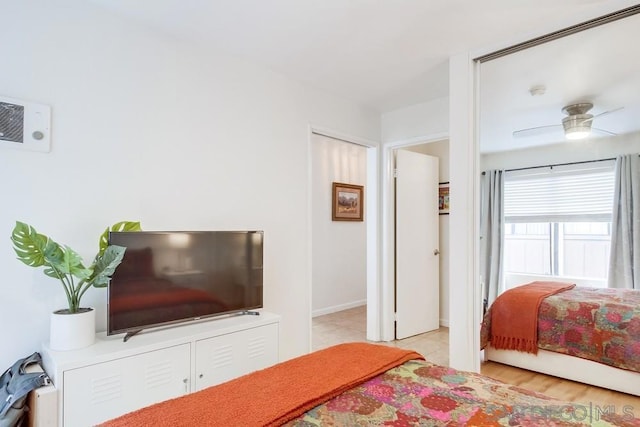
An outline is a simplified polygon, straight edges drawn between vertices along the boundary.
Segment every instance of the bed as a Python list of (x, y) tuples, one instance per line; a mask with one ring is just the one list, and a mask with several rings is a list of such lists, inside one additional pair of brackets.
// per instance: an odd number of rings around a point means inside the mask
[(209, 425), (214, 426), (307, 426), (330, 425), (348, 426), (393, 425), (421, 425), (430, 426), (473, 425), (479, 426), (522, 425), (587, 426), (595, 422), (603, 426), (640, 426), (640, 422), (627, 407), (616, 412), (594, 410), (594, 406), (563, 402), (473, 373), (464, 372), (425, 361), (419, 353), (389, 346), (366, 343), (348, 343), (338, 345), (287, 361), (274, 366), (195, 393), (149, 406), (104, 423), (102, 427), (173, 426)]
[[(500, 295), (484, 316), (481, 334), (481, 346), (485, 351), (485, 359), (564, 378), (640, 396), (640, 291), (625, 289), (602, 289), (561, 284), (549, 294), (542, 293), (538, 302), (525, 308), (516, 306), (524, 297), (519, 293), (543, 283), (556, 282), (533, 282), (510, 290)], [(500, 338), (514, 333), (503, 330), (508, 327), (521, 327), (522, 319), (532, 315), (534, 333), (533, 346), (521, 345)]]

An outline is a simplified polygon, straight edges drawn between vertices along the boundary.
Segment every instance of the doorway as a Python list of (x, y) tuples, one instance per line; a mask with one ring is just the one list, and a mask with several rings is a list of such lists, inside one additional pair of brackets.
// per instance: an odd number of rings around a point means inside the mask
[[(388, 328), (392, 332), (390, 336), (383, 338), (383, 319), (393, 319), (393, 282), (386, 281), (386, 275), (394, 271), (381, 264), (390, 260), (389, 254), (393, 255), (393, 245), (390, 245), (386, 233), (389, 227), (389, 219), (393, 219), (393, 215), (387, 215), (388, 210), (394, 211), (388, 197), (393, 194), (386, 187), (392, 183), (392, 170), (391, 155), (396, 148), (404, 148), (417, 151), (428, 150), (425, 154), (434, 155), (440, 159), (440, 181), (449, 174), (449, 151), (447, 134), (441, 134), (410, 141), (403, 141), (383, 146), (381, 150), (382, 161), (379, 166), (375, 157), (366, 164), (368, 168), (371, 164), (374, 171), (368, 170), (369, 175), (367, 196), (378, 194), (370, 189), (378, 187), (385, 198), (378, 207), (377, 201), (370, 205), (371, 197), (367, 203), (367, 214), (381, 212), (380, 223), (373, 219), (372, 215), (368, 215), (366, 223), (367, 229), (368, 265), (366, 311), (366, 335), (361, 332), (364, 313), (361, 306), (319, 316), (312, 321), (313, 328), (311, 336), (318, 346), (312, 349), (324, 348), (329, 345), (350, 340), (381, 341), (390, 345), (417, 350), (431, 361), (443, 365), (449, 365), (448, 297), (449, 257), (448, 227), (449, 215), (440, 215), (438, 219), (440, 226), (440, 272), (441, 289), (440, 296), (440, 317), (439, 322), (441, 326), (438, 330), (410, 337), (403, 340), (394, 340), (393, 329), (393, 320)], [(378, 256), (378, 250), (380, 255), (380, 274), (376, 276), (376, 267), (369, 264), (369, 260)], [(379, 167), (382, 178), (379, 183), (370, 175), (376, 175)], [(368, 148), (368, 154), (377, 156), (378, 148)], [(380, 243), (379, 247), (370, 240), (379, 238)], [(391, 299), (382, 295), (391, 289)]]
[[(380, 148), (376, 143), (323, 128), (312, 126), (310, 130), (310, 145), (315, 133), (349, 143), (354, 143), (367, 148), (367, 177), (365, 187), (366, 267), (366, 340), (371, 341), (394, 341), (394, 306), (393, 283), (394, 276), (393, 257), (393, 204), (391, 203), (393, 178), (392, 173), (392, 154), (394, 149), (405, 148), (419, 151), (427, 148), (427, 154), (434, 155), (440, 159), (440, 181), (446, 181), (449, 175), (449, 147), (448, 134), (436, 134), (414, 139), (389, 143)], [(439, 217), (440, 229), (440, 326), (449, 327), (449, 215), (443, 215)], [(310, 241), (313, 242), (313, 234), (310, 228)]]
[[(363, 208), (360, 189), (365, 197), (369, 189), (366, 185), (367, 167), (367, 148), (361, 145), (314, 133), (312, 137), (312, 237), (312, 316), (316, 316), (341, 311), (359, 306), (366, 305), (366, 256), (367, 234), (366, 225), (368, 215), (357, 218), (359, 209)], [(339, 207), (334, 199), (334, 192), (338, 192), (339, 196), (354, 197), (355, 213), (337, 216), (333, 214), (334, 207)], [(333, 184), (340, 184), (335, 190)]]
[[(395, 265), (394, 245), (395, 237), (395, 215), (393, 202), (395, 198), (393, 171), (393, 152), (400, 148), (437, 157), (439, 161), (439, 182), (447, 182), (449, 175), (449, 145), (448, 134), (438, 134), (427, 137), (417, 138), (385, 144), (382, 151), (382, 161), (384, 173), (382, 184), (382, 273), (380, 298), (381, 310), (381, 341), (392, 341), (395, 337), (395, 297), (394, 293)], [(438, 217), (439, 227), (439, 269), (440, 273), (439, 284), (439, 306), (440, 316), (439, 323), (444, 327), (449, 327), (449, 215), (444, 213)]]
[[(379, 229), (378, 178), (378, 147), (376, 143), (318, 127), (312, 127), (310, 133), (310, 194), (311, 296), (312, 317), (357, 308), (365, 314), (366, 340), (379, 341), (379, 312), (377, 298), (370, 296), (377, 293), (379, 285), (378, 238)], [(334, 221), (332, 214), (333, 182), (363, 187), (364, 213), (362, 221)], [(310, 334), (313, 341), (313, 329)]]

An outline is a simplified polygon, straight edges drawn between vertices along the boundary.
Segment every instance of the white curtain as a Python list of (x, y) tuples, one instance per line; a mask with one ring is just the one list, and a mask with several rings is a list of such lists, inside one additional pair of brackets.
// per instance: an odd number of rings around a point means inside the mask
[(480, 230), (480, 273), (482, 279), (485, 305), (490, 305), (503, 290), (503, 275), (502, 271), (503, 255), (504, 221), (504, 198), (503, 194), (504, 184), (504, 170), (490, 170), (483, 173), (481, 179), (481, 207)]
[(609, 267), (608, 286), (614, 288), (640, 289), (640, 158), (638, 154), (634, 154), (616, 157), (614, 201), (612, 217), (611, 246)]

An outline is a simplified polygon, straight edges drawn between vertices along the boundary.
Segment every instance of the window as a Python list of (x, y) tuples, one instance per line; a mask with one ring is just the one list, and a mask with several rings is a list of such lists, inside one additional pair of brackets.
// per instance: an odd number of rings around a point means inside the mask
[(504, 274), (513, 273), (534, 274), (602, 280), (606, 280), (609, 259), (614, 182), (613, 160), (598, 162), (509, 172), (505, 177), (504, 200), (505, 221)]

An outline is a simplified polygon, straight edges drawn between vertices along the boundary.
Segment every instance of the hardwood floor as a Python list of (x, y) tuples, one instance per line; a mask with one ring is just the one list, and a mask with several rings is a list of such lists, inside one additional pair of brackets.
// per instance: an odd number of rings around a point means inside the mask
[(481, 364), (481, 374), (531, 390), (537, 391), (562, 400), (587, 404), (598, 405), (602, 408), (614, 405), (619, 414), (625, 405), (629, 406), (636, 417), (640, 417), (640, 397), (588, 385), (509, 366), (489, 361)]
[[(620, 414), (628, 404), (627, 409), (633, 413), (635, 417), (640, 417), (640, 397), (633, 396), (533, 372), (493, 362), (484, 362), (481, 366), (481, 374), (531, 390), (540, 392), (565, 401), (578, 402), (594, 407), (599, 406), (600, 410), (613, 409)], [(355, 308), (314, 318), (312, 324), (312, 345), (314, 350), (322, 349), (335, 344), (354, 341), (366, 341), (366, 306)], [(378, 343), (416, 350), (428, 360), (434, 363), (448, 366), (449, 330), (443, 326), (439, 330), (400, 340)]]

